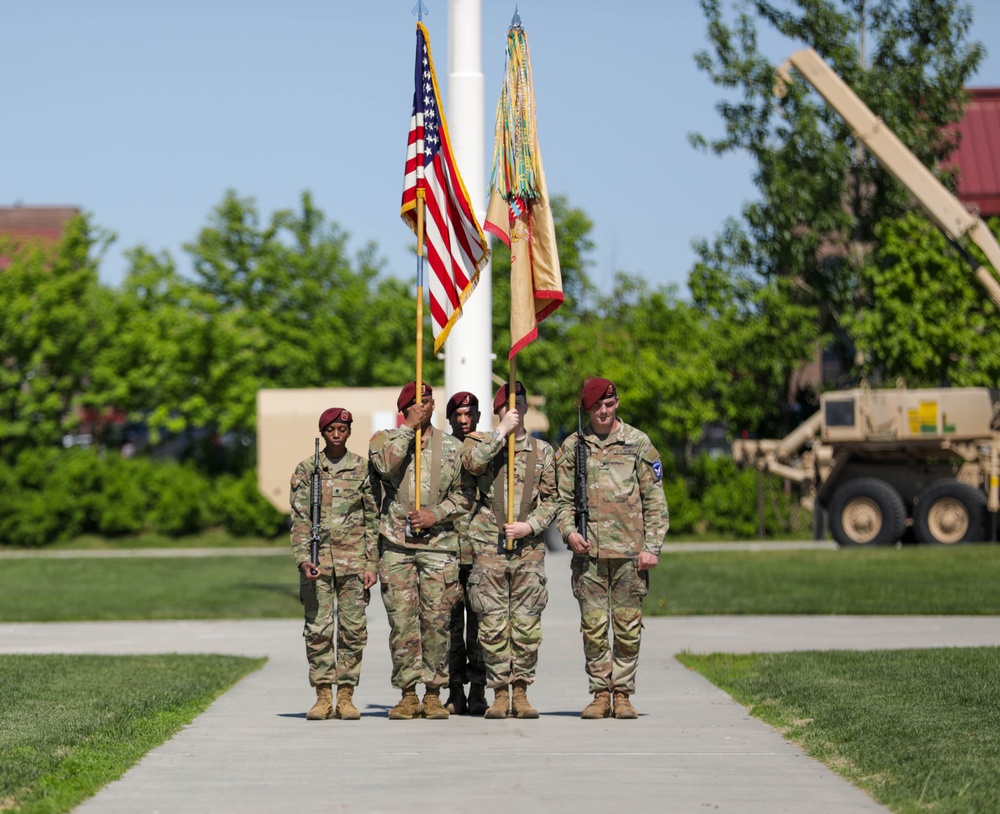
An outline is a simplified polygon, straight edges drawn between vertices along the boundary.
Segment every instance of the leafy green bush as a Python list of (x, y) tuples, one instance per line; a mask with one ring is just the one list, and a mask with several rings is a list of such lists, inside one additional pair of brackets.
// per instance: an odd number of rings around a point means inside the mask
[(92, 504), (91, 523), (94, 532), (109, 537), (138, 533), (144, 530), (155, 496), (150, 488), (155, 479), (154, 472), (157, 464), (147, 459), (127, 459), (114, 454), (102, 459), (101, 474), (101, 487)]
[(217, 479), (213, 496), (214, 512), (218, 522), (230, 533), (237, 536), (246, 536), (275, 537), (287, 530), (287, 518), (273, 507), (260, 493), (257, 487), (256, 473), (251, 469), (238, 476), (224, 475)]
[(212, 518), (210, 508), (212, 485), (209, 479), (192, 465), (172, 462), (160, 462), (155, 468), (152, 483), (156, 496), (148, 520), (149, 528), (153, 531), (173, 536), (180, 536), (200, 531), (210, 524)]
[(670, 480), (664, 479), (664, 490), (667, 498), (670, 515), (670, 532), (676, 534), (693, 534), (701, 531), (704, 520), (699, 502), (691, 496), (687, 481), (682, 477), (678, 476)]

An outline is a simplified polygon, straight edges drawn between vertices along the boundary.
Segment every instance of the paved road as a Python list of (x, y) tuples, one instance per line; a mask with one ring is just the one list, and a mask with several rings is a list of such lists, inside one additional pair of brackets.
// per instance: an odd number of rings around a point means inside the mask
[(0, 653), (117, 653), (210, 652), (268, 656), (267, 666), (241, 682), (169, 742), (149, 753), (135, 768), (77, 809), (88, 814), (224, 812), (252, 814), (289, 810), (304, 812), (474, 811), (478, 812), (607, 811), (756, 814), (790, 812), (862, 814), (887, 810), (788, 743), (705, 680), (675, 661), (676, 652), (738, 652), (807, 649), (1000, 645), (1000, 619), (976, 617), (722, 617), (652, 618), (647, 621), (635, 703), (641, 714), (637, 721), (581, 721), (577, 713), (588, 700), (576, 610), (568, 585), (568, 556), (549, 556), (550, 605), (546, 612), (538, 678), (530, 697), (543, 714), (538, 721), (500, 721), (455, 717), (448, 721), (388, 721), (384, 713), (399, 697), (389, 685), (388, 625), (377, 597), (369, 608), (370, 638), (356, 700), (363, 720), (306, 722), (303, 714), (314, 698), (307, 684), (300, 621), (259, 621), (0, 624)]

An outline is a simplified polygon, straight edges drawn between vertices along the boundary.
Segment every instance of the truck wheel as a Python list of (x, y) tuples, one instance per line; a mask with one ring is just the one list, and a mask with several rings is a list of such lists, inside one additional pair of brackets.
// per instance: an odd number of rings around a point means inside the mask
[(829, 506), (829, 522), (833, 538), (840, 546), (873, 545), (889, 545), (900, 539), (904, 533), (906, 520), (906, 507), (900, 495), (890, 484), (876, 478), (860, 478), (847, 483), (834, 494)]
[(914, 525), (918, 539), (923, 543), (948, 545), (966, 542), (976, 542), (984, 539), (987, 501), (985, 493), (967, 484), (951, 479), (934, 482), (918, 497), (914, 515)]

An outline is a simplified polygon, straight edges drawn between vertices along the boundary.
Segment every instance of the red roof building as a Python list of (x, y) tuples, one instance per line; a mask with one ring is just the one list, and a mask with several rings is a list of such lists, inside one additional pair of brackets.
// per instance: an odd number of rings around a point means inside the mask
[[(0, 236), (12, 238), (15, 243), (21, 245), (50, 245), (59, 241), (66, 223), (73, 217), (80, 214), (80, 209), (73, 207), (27, 207), (18, 205), (13, 207), (0, 207)], [(0, 269), (7, 268), (11, 258), (0, 254)]]
[(950, 158), (949, 164), (956, 166), (959, 172), (957, 190), (957, 195), (962, 202), (973, 208), (984, 218), (1000, 215), (1000, 88), (969, 88), (970, 99), (965, 109), (963, 119), (957, 124), (960, 135), (959, 146)]

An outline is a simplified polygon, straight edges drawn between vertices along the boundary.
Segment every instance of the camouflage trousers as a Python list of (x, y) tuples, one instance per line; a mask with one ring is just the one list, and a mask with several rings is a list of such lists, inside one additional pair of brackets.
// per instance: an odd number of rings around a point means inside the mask
[(639, 571), (636, 559), (600, 559), (582, 555), (574, 555), (571, 564), (571, 581), (573, 593), (579, 602), (586, 668), (591, 693), (607, 690), (617, 691), (630, 694), (634, 692), (642, 628), (641, 602), (648, 590), (648, 573)]
[(486, 678), (482, 649), (479, 639), (478, 615), (473, 611), (469, 600), (467, 586), (473, 565), (459, 565), (459, 596), (452, 610), (450, 628), (449, 667), (450, 683), (456, 685), (473, 683), (486, 685)]
[(451, 611), (459, 595), (458, 557), (455, 553), (406, 549), (386, 544), (384, 540), (379, 565), (379, 573), (382, 595), (390, 626), (389, 639), (392, 664), (392, 686), (402, 689), (421, 683), (430, 688), (446, 686), (449, 678), (448, 664)]
[(469, 601), (479, 618), (479, 634), (489, 688), (506, 686), (517, 680), (533, 683), (536, 670), (538, 651), (542, 639), (541, 614), (548, 600), (544, 567), (544, 547), (523, 549), (517, 553), (485, 556), (477, 553), (474, 567), (469, 579)]
[(366, 610), (371, 594), (364, 588), (362, 575), (358, 574), (328, 576), (324, 574), (316, 582), (300, 577), (300, 600), (304, 608), (305, 620), (304, 632), (310, 684), (314, 686), (321, 684), (357, 686), (359, 680), (363, 649), (367, 642)]

